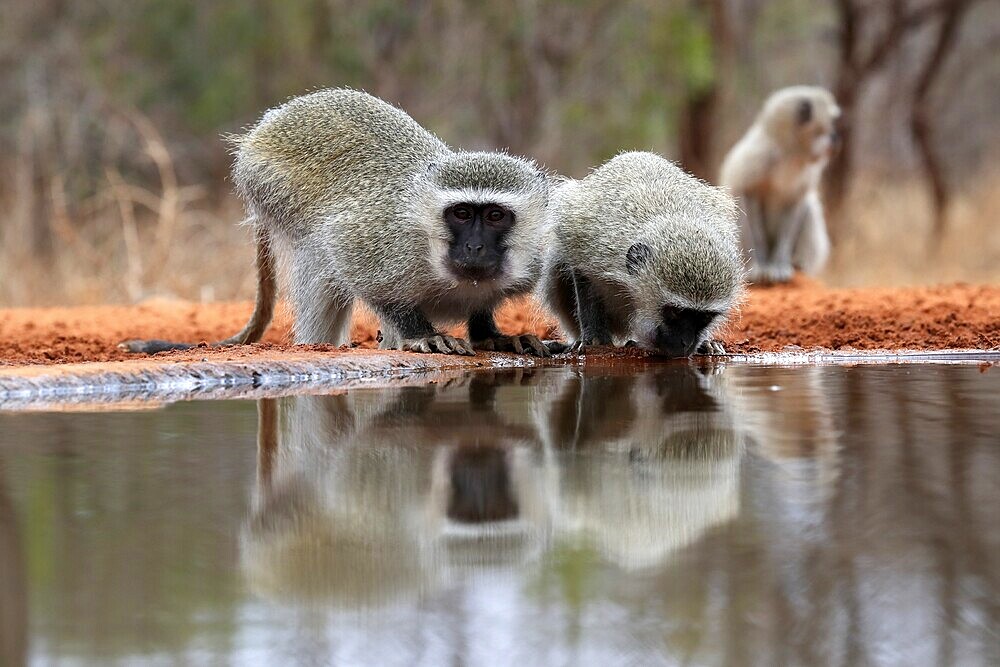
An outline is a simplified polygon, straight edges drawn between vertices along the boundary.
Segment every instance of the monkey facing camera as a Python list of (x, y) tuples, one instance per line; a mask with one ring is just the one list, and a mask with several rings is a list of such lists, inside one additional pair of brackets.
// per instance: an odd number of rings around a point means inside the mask
[[(215, 345), (252, 343), (261, 339), (272, 318), (280, 274), (294, 314), (294, 342), (346, 344), (353, 303), (363, 300), (381, 318), (381, 348), (471, 355), (479, 348), (549, 356), (547, 348), (534, 335), (504, 336), (495, 325), (494, 309), (507, 298), (530, 292), (539, 277), (542, 262), (536, 247), (544, 226), (549, 193), (548, 176), (531, 161), (498, 152), (454, 151), (401, 110), (363, 92), (337, 88), (303, 95), (267, 112), (247, 134), (231, 139), (235, 155), (233, 180), (248, 209), (247, 223), (254, 231), (257, 244), (257, 301), (253, 315), (241, 332)], [(136, 353), (188, 348), (192, 345), (162, 341), (126, 341), (121, 346)], [(467, 323), (469, 340), (444, 334), (436, 325)]]
[[(580, 181), (566, 180), (555, 189), (552, 206), (555, 232), (547, 257), (539, 290), (573, 347), (634, 343), (669, 357), (685, 357), (697, 353), (721, 353), (722, 345), (711, 339), (742, 295), (744, 274), (735, 222), (737, 212), (731, 196), (689, 175), (669, 161), (653, 153), (631, 152), (618, 155)], [(566, 346), (552, 344), (553, 352)]]
[(794, 86), (773, 93), (751, 127), (726, 156), (721, 169), (720, 183), (736, 197), (741, 210), (739, 221), (743, 251), (748, 263), (750, 281), (756, 283), (777, 283), (790, 281), (796, 268), (811, 275), (819, 272), (828, 258), (830, 247), (823, 210), (818, 191), (821, 177), (837, 141), (837, 123), (841, 112), (832, 95), (822, 87)]

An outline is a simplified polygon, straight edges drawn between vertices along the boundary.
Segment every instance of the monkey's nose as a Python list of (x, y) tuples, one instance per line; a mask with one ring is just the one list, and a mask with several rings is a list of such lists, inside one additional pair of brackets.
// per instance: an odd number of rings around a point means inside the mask
[(479, 244), (473, 245), (469, 243), (465, 243), (465, 248), (469, 256), (476, 257), (481, 256), (484, 246), (483, 244)]

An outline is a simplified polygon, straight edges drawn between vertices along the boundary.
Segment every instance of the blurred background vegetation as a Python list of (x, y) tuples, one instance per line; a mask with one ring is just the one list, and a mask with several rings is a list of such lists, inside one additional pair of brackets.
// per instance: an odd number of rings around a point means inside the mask
[(623, 149), (655, 149), (711, 181), (724, 154), (744, 130), (771, 89), (809, 82), (831, 87), (847, 111), (847, 142), (830, 169), (827, 197), (835, 253), (824, 279), (833, 284), (922, 283), (945, 280), (1000, 280), (1000, 4), (995, 0), (484, 0), (371, 0), (200, 1), (188, 0), (13, 0), (0, 7), (0, 306), (139, 301), (154, 296), (229, 300), (252, 295), (252, 254), (227, 177), (230, 161), (219, 135), (253, 124), (263, 110), (310, 89), (333, 86), (359, 87), (399, 105), (452, 145), (473, 148), (505, 147), (536, 158), (552, 170), (576, 176)]

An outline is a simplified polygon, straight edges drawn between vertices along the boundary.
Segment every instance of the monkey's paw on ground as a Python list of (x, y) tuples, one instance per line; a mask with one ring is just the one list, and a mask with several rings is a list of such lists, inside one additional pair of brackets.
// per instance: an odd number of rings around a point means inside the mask
[(540, 357), (552, 356), (550, 350), (537, 336), (530, 334), (525, 335), (503, 336), (474, 341), (473, 345), (476, 350), (513, 352), (519, 354), (529, 354)]
[(727, 353), (723, 345), (720, 341), (710, 340), (711, 341), (706, 341), (700, 345), (697, 351), (697, 354), (704, 355), (723, 355)]
[(791, 266), (773, 264), (752, 269), (748, 278), (750, 282), (754, 284), (767, 285), (785, 283), (790, 282), (794, 274), (794, 268)]
[(475, 351), (469, 342), (464, 339), (442, 334), (436, 334), (427, 337), (404, 339), (399, 342), (398, 350), (427, 353), (455, 354), (469, 356), (475, 356)]

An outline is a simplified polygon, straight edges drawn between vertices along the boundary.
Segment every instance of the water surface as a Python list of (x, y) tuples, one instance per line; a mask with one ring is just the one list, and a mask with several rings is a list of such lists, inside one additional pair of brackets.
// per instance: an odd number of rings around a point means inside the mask
[(142, 665), (625, 665), (1000, 665), (1000, 369), (942, 365), (777, 368), (732, 365), (707, 369), (667, 363), (644, 368), (554, 369), (481, 373), (441, 384), (247, 402), (193, 402), (127, 412), (0, 414), (0, 664)]

